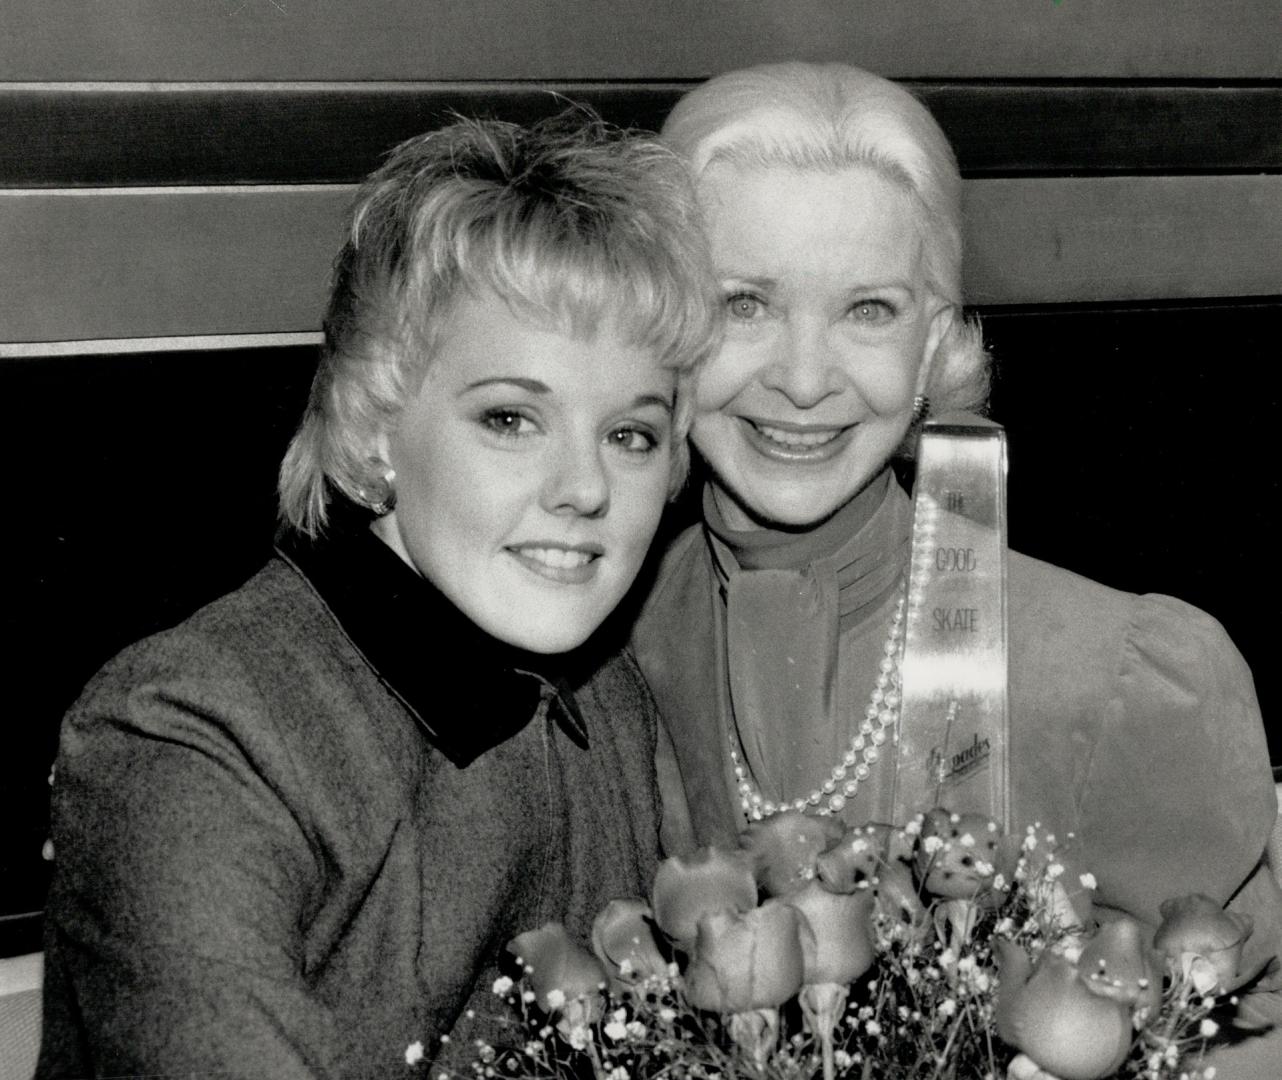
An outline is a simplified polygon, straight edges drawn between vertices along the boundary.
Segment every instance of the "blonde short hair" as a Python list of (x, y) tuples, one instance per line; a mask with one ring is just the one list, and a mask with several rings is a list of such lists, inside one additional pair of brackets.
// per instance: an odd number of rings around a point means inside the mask
[[(713, 78), (682, 97), (663, 126), (662, 139), (682, 155), (696, 180), (713, 162), (728, 162), (748, 167), (782, 165), (803, 170), (832, 171), (853, 166), (872, 167), (908, 193), (917, 212), (929, 287), (942, 301), (961, 308), (961, 179), (950, 143), (925, 106), (902, 87), (870, 72), (845, 64), (788, 62), (737, 70)], [(989, 389), (989, 362), (977, 323), (964, 320), (959, 312), (937, 353), (928, 391), (934, 411), (983, 407)]]
[(462, 120), (400, 144), (362, 185), (350, 214), (347, 239), (335, 263), (320, 360), (303, 419), (283, 459), (279, 481), (281, 517), (309, 536), (322, 531), (334, 493), (367, 508), (384, 500), (379, 488), (387, 465), (370, 456), (377, 434), (393, 428), (403, 407), (417, 393), (436, 349), (444, 314), (459, 290), (490, 288), (531, 321), (587, 337), (608, 317), (631, 344), (643, 347), (678, 374), (672, 491), (680, 489), (688, 462), (685, 438), (693, 411), (693, 369), (714, 348), (720, 328), (719, 304), (688, 176), (679, 159), (660, 143), (611, 128), (582, 108), (529, 127), (494, 121)]

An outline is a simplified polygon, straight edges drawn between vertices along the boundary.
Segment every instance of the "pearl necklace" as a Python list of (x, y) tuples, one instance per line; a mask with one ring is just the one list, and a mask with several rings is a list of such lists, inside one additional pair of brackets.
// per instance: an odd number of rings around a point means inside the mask
[(861, 724), (840, 761), (820, 787), (796, 799), (776, 802), (765, 798), (757, 787), (740, 755), (733, 717), (727, 717), (729, 751), (742, 809), (748, 819), (758, 821), (788, 810), (803, 812), (809, 810), (825, 815), (839, 812), (857, 792), (860, 782), (867, 779), (889, 732), (894, 740), (900, 713), (902, 680), (900, 671), (904, 640), (905, 596), (898, 599), (879, 667), (879, 673)]

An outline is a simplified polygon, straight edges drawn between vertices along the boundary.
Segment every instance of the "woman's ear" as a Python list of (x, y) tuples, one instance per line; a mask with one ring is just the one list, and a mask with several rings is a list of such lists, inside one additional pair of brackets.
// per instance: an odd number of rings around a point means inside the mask
[(923, 358), (918, 372), (915, 391), (920, 395), (927, 394), (935, 367), (940, 358), (940, 348), (952, 328), (958, 312), (957, 304), (943, 302), (931, 316), (923, 352)]

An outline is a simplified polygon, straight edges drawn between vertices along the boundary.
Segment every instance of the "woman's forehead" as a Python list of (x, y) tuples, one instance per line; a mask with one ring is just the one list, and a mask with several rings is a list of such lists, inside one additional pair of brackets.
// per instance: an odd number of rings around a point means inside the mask
[(822, 171), (779, 166), (745, 166), (721, 161), (708, 168), (700, 179), (698, 190), (718, 273), (791, 276), (830, 273), (857, 277), (917, 277), (922, 247), (915, 202), (902, 187), (873, 168), (862, 165)]

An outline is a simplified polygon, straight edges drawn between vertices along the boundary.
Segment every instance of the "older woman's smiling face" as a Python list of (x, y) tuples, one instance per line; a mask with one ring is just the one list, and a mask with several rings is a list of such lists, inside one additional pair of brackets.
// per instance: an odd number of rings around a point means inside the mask
[(803, 171), (784, 166), (747, 167), (717, 162), (706, 171), (697, 186), (728, 313), (723, 346), (700, 374), (693, 441), (713, 471), (715, 495), (732, 528), (766, 525), (808, 526), (828, 518), (882, 470), (908, 430), (915, 395), (925, 388), (929, 360), (951, 316), (926, 286), (920, 235), (908, 195), (871, 168), (853, 167), (833, 172)]

